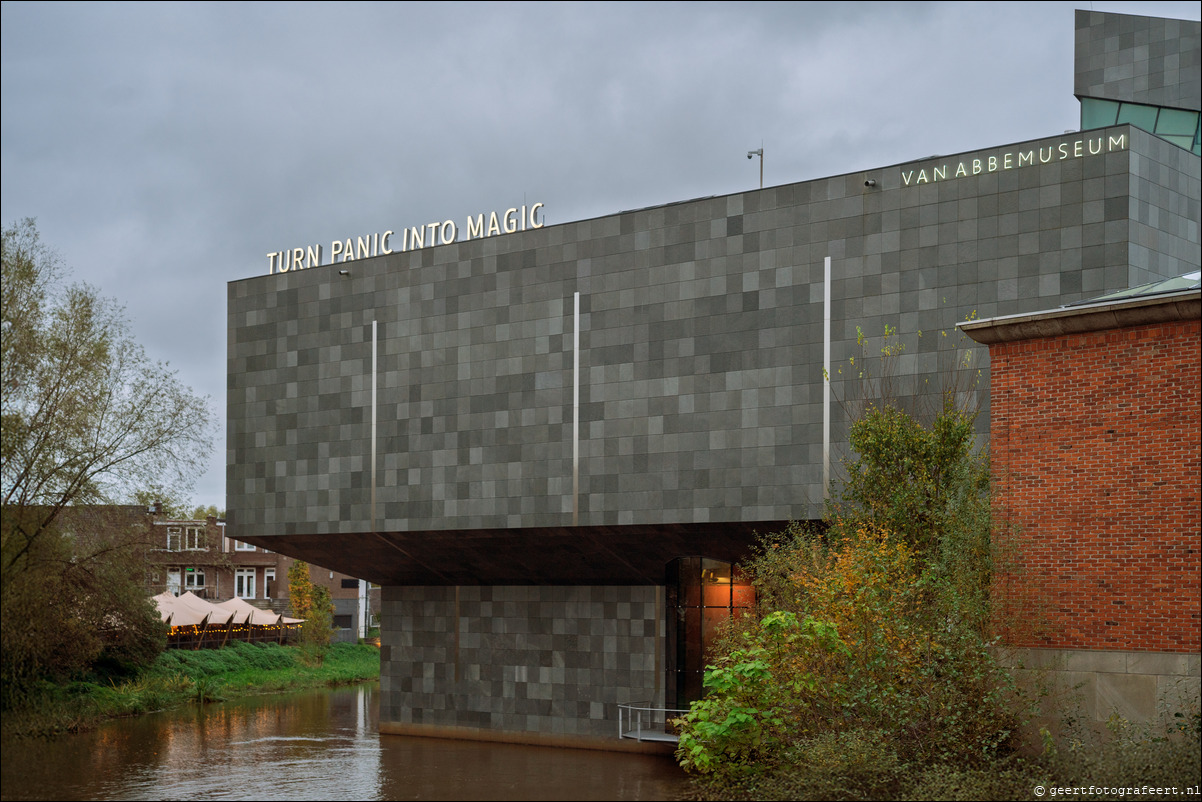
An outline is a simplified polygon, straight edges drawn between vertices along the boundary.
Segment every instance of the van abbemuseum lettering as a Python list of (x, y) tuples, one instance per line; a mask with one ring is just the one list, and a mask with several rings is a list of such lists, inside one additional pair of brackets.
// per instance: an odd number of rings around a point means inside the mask
[(953, 166), (948, 163), (938, 166), (900, 172), (904, 186), (918, 185), (957, 178), (1018, 168), (1039, 164), (1127, 149), (1127, 134), (1116, 136), (1104, 136), (1061, 143), (1057, 146), (1038, 147), (1023, 151), (1009, 151), (1005, 153), (986, 157), (961, 160)]

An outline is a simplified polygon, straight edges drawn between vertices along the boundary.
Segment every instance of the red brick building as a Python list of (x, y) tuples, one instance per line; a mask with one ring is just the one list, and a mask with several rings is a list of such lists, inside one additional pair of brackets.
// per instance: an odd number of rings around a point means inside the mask
[(1202, 603), (1200, 550), (1202, 512), (1202, 377), (1200, 373), (1202, 306), (1196, 275), (1125, 292), (1086, 305), (962, 324), (969, 337), (989, 345), (991, 365), (991, 449), (999, 536), (1015, 543), (1013, 568), (998, 578), (1004, 636), (1024, 664), (1062, 672), (1066, 687), (1078, 687), (1089, 718), (1100, 723), (1116, 712), (1130, 720), (1144, 720), (1198, 698)]
[[(168, 591), (177, 595), (188, 590), (203, 599), (216, 601), (239, 598), (288, 615), (288, 571), (294, 561), (289, 557), (239, 541), (230, 536), (224, 521), (211, 516), (204, 520), (178, 520), (166, 518), (152, 510), (142, 512), (150, 529), (148, 560), (148, 586), (152, 594)], [(375, 611), (379, 609), (379, 587), (368, 590), (367, 598), (360, 600), (360, 580), (310, 564), (310, 575), (313, 582), (328, 588), (335, 607), (333, 622), (336, 640), (354, 641), (359, 636), (361, 615), (367, 615), (369, 627)]]

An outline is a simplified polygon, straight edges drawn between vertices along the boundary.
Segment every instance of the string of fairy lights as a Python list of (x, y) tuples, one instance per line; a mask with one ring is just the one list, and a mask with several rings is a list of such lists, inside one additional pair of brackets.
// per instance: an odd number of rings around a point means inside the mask
[(300, 632), (301, 623), (280, 623), (262, 625), (242, 623), (227, 624), (223, 623), (171, 626), (168, 636), (168, 645), (173, 646), (196, 643), (207, 640), (222, 641), (234, 638), (247, 641), (273, 641), (286, 640), (288, 635)]

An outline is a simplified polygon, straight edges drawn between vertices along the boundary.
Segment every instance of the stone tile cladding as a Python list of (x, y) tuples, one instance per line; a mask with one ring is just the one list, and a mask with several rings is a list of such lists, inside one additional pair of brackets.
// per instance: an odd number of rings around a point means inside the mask
[[(1114, 200), (1105, 201), (1102, 213), (1108, 221), (1126, 215), (1129, 221), (1125, 235), (1129, 267), (1128, 282), (1133, 287), (1157, 281), (1166, 275), (1179, 275), (1187, 272), (1191, 258), (1197, 259), (1199, 232), (1202, 216), (1191, 216), (1185, 209), (1196, 206), (1202, 194), (1202, 180), (1199, 175), (1199, 158), (1186, 150), (1134, 128), (1132, 134), (1139, 155), (1132, 158), (1129, 189), (1130, 201), (1127, 210), (1120, 210)], [(1107, 247), (1100, 242), (1092, 247)]]
[(381, 720), (390, 722), (551, 734), (613, 737), (617, 735), (617, 703), (663, 704), (664, 671), (662, 649), (664, 639), (663, 588), (651, 586), (561, 587), (386, 587), (382, 595)]
[(1199, 61), (1199, 38), (1202, 27), (1199, 22), (1080, 10), (1075, 13), (1075, 67), (1074, 92), (1075, 96), (1135, 102), (1150, 105), (1202, 111), (1202, 65)]
[(1008, 640), (1012, 645), (1180, 653), (1199, 652), (1200, 594), (1200, 472), (1202, 387), (1199, 322), (1140, 326), (1108, 331), (992, 345), (993, 375), (991, 450), (1001, 520), (1016, 527), (1020, 572), (1001, 583), (1011, 622)]
[[(1055, 733), (1064, 723), (1066, 714), (1098, 735), (1112, 734), (1113, 715), (1133, 723), (1155, 723), (1157, 731), (1174, 724), (1175, 713), (1180, 712), (1187, 716), (1197, 710), (1202, 689), (1202, 658), (1197, 654), (1046, 648), (1023, 648), (1004, 652), (1000, 657), (1013, 667), (1020, 683), (1039, 691), (1041, 708), (1028, 727), (1033, 734), (1043, 725)], [(1043, 739), (1035, 738), (1030, 742), (1037, 745)]]
[[(580, 526), (779, 520), (821, 515), (823, 258), (832, 258), (832, 357), (836, 368), (860, 353), (856, 329), (878, 337), (888, 325), (915, 339), (896, 365), (898, 394), (934, 397), (954, 360), (937, 334), (965, 319), (1034, 311), (1186, 272), (1199, 262), (1199, 159), (1127, 125), (906, 164), (378, 257), (232, 282), (229, 286), (227, 497), (230, 525), (246, 536), (564, 526), (572, 524), (572, 430), (573, 292), (580, 292)], [(376, 519), (371, 517), (371, 321), (379, 322)], [(844, 449), (845, 416), (836, 401), (831, 419), (835, 464)], [(835, 401), (857, 394), (853, 371), (834, 375)], [(982, 404), (987, 412), (988, 360), (977, 349)], [(1108, 150), (1116, 136), (1128, 145)]]

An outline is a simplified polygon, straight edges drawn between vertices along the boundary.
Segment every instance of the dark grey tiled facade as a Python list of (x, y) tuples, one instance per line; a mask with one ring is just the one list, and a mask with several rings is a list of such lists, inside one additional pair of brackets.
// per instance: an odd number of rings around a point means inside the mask
[[(233, 282), (229, 285), (227, 521), (240, 538), (384, 584), (381, 727), (420, 725), (584, 737), (613, 735), (617, 703), (664, 701), (664, 588), (619, 577), (648, 576), (649, 549), (629, 572), (640, 537), (686, 546), (734, 539), (727, 528), (817, 516), (822, 500), (824, 258), (831, 258), (833, 396), (852, 399), (862, 384), (847, 360), (862, 353), (857, 331), (877, 337), (890, 326), (907, 339), (894, 376), (897, 394), (935, 396), (958, 357), (942, 335), (964, 319), (1038, 311), (1195, 270), (1201, 262), (1202, 172), (1198, 156), (1138, 129), (1124, 125), (770, 188), (627, 212), (585, 221)], [(1171, 21), (1077, 12), (1077, 94), (1083, 96), (1198, 108), (1198, 44)], [(574, 294), (579, 295), (579, 494), (573, 484)], [(984, 349), (974, 349), (978, 400), (987, 412), (988, 372)], [(836, 458), (844, 451), (846, 416), (837, 402), (831, 419)], [(373, 321), (377, 337), (375, 437), (371, 412)], [(617, 568), (603, 579), (579, 580), (598, 559)], [(458, 549), (469, 567), (449, 581), (445, 563)], [(542, 585), (511, 585), (513, 575), (537, 568)]]
[[(833, 357), (839, 365), (858, 353), (857, 328), (876, 336), (889, 325), (910, 336), (926, 333), (899, 362), (903, 384), (912, 389), (940, 386), (939, 336), (970, 314), (986, 317), (1042, 309), (1184, 272), (1199, 262), (1198, 158), (1135, 128), (1120, 126), (905, 165), (632, 212), (532, 231), (230, 283), (229, 503), (231, 523), (242, 536), (568, 526), (572, 524), (573, 293), (581, 293), (579, 525), (781, 520), (815, 516), (822, 498), (823, 259), (833, 260)], [(378, 376), (376, 517), (371, 518), (371, 321), (378, 323)], [(849, 371), (834, 378), (836, 398), (856, 395)], [(1022, 154), (1034, 154), (1035, 165), (999, 167)], [(982, 173), (954, 178), (978, 162)]]
[(1081, 10), (1077, 10), (1075, 19), (1076, 37), (1074, 94), (1079, 98), (1087, 97), (1193, 110), (1202, 110), (1202, 64), (1199, 59), (1199, 22)]
[(381, 688), (383, 700), (380, 720), (393, 723), (612, 738), (617, 733), (616, 705), (626, 703), (663, 706), (664, 619), (662, 587), (529, 587), (386, 588), (383, 599)]

